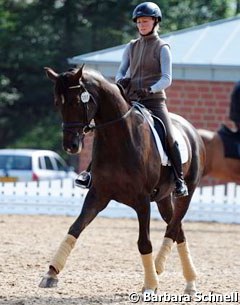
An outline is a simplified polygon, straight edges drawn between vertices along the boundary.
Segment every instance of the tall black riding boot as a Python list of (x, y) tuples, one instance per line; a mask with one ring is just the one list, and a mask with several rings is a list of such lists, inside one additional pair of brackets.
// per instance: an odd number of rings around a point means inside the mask
[(175, 177), (176, 181), (175, 179), (176, 186), (174, 192), (174, 196), (177, 197), (181, 197), (188, 196), (188, 191), (187, 186), (184, 180), (183, 174), (182, 167), (181, 157), (177, 142), (175, 142), (170, 152), (170, 158), (172, 165)]
[(92, 182), (91, 171), (90, 173), (91, 167), (91, 161), (86, 171), (82, 171), (75, 180), (75, 181), (76, 186), (83, 188), (90, 188)]

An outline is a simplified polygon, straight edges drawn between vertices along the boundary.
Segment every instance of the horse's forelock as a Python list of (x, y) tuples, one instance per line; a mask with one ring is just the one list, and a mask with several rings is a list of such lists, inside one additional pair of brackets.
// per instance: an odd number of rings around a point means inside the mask
[(56, 87), (56, 93), (65, 94), (66, 91), (68, 86), (69, 86), (69, 79), (73, 77), (75, 74), (77, 70), (76, 68), (71, 68), (73, 69), (70, 69), (66, 72), (61, 73), (57, 79), (55, 89)]
[(65, 80), (65, 76), (63, 72), (62, 74), (60, 74), (56, 81), (55, 86), (55, 91), (57, 95), (60, 95), (65, 93), (66, 89)]

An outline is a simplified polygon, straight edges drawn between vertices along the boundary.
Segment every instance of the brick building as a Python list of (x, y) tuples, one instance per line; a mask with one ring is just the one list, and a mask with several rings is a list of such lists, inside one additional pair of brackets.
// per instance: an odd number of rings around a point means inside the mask
[[(222, 123), (232, 127), (232, 123), (228, 119), (230, 96), (234, 83), (240, 79), (240, 16), (209, 23), (183, 30), (160, 36), (171, 46), (173, 58), (173, 82), (171, 87), (167, 89), (168, 103), (168, 110), (181, 115), (191, 122), (196, 128), (200, 128), (217, 131)], [(120, 62), (125, 45), (115, 47), (78, 56), (69, 59), (69, 64), (74, 65), (80, 65), (83, 63), (99, 71), (106, 77), (113, 80)], [(88, 136), (85, 142), (85, 147), (82, 152), (80, 158), (80, 166), (79, 170), (85, 169), (89, 160), (90, 161), (92, 137)], [(206, 182), (210, 182), (209, 178)]]

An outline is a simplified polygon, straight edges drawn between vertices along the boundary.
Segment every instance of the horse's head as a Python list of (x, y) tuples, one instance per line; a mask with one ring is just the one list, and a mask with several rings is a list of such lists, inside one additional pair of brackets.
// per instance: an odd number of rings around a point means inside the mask
[(97, 105), (94, 99), (86, 89), (83, 80), (83, 66), (79, 69), (73, 69), (61, 74), (56, 73), (52, 68), (45, 68), (47, 76), (55, 83), (55, 88), (54, 92), (55, 104), (58, 108), (61, 114), (63, 123), (62, 122), (63, 132), (63, 147), (66, 152), (72, 154), (78, 153), (81, 151), (83, 139), (91, 121), (95, 116), (97, 109)]

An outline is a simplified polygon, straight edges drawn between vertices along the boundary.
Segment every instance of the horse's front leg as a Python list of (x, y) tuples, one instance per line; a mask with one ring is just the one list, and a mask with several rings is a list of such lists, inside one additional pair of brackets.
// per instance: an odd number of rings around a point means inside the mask
[(152, 245), (150, 239), (149, 233), (150, 219), (150, 200), (146, 199), (140, 201), (138, 205), (135, 209), (137, 213), (139, 224), (139, 229), (138, 248), (141, 255), (142, 262), (144, 270), (144, 285), (142, 289), (143, 293), (155, 293), (158, 287), (158, 279), (153, 258), (152, 249)]
[(57, 280), (57, 275), (64, 267), (68, 257), (74, 247), (78, 237), (80, 236), (80, 234), (84, 229), (97, 215), (101, 211), (107, 206), (108, 202), (107, 200), (103, 200), (97, 196), (93, 188), (91, 188), (88, 193), (84, 202), (82, 210), (79, 216), (71, 226), (67, 234), (61, 243), (57, 251), (52, 259), (50, 263), (48, 272), (42, 279), (38, 287), (45, 288), (53, 287), (57, 286), (58, 278)]

